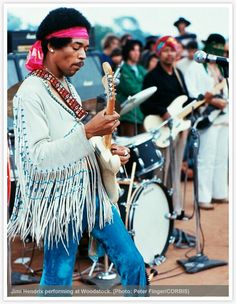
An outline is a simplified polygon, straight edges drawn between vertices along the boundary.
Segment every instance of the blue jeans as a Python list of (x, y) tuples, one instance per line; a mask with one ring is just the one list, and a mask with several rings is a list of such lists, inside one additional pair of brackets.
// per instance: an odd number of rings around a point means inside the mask
[[(147, 285), (147, 278), (143, 259), (126, 229), (122, 220), (115, 206), (112, 206), (113, 218), (112, 223), (105, 225), (103, 229), (99, 229), (99, 202), (97, 198), (97, 208), (95, 225), (91, 233), (99, 242), (101, 242), (111, 262), (113, 262), (117, 271), (121, 278), (121, 284), (124, 286), (135, 286), (143, 287)], [(57, 246), (53, 245), (50, 249), (45, 242), (44, 248), (44, 261), (43, 272), (40, 284), (42, 286), (59, 285), (68, 286), (72, 286), (72, 276), (74, 268), (76, 254), (78, 248), (78, 244), (72, 237), (72, 229), (70, 229), (69, 241), (69, 245), (67, 248), (69, 256), (65, 249), (61, 241)], [(83, 221), (83, 232), (87, 226), (86, 208), (84, 208)], [(78, 236), (79, 240), (81, 239), (81, 235)]]

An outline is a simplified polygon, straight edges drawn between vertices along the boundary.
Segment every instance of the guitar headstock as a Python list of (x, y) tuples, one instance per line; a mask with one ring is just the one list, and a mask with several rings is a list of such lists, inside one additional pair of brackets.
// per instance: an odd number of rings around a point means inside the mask
[(115, 100), (115, 87), (114, 74), (110, 65), (108, 62), (104, 62), (102, 65), (104, 73), (105, 74), (102, 80), (102, 82), (104, 86), (108, 101), (108, 102), (111, 100)]
[[(112, 115), (115, 109), (115, 90), (114, 77), (112, 69), (109, 63), (108, 62), (104, 62), (102, 66), (103, 66), (103, 68), (105, 75), (102, 80), (103, 84), (104, 85), (107, 97), (107, 101), (106, 114), (108, 115)], [(105, 135), (104, 138), (104, 143), (106, 147), (110, 149), (111, 145), (111, 134), (109, 135)]]

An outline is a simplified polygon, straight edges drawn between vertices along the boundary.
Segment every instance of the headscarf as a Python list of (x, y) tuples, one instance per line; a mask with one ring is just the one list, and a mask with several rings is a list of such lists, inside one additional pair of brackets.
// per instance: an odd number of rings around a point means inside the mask
[(159, 38), (156, 42), (153, 49), (159, 57), (162, 50), (167, 47), (171, 47), (172, 48), (176, 51), (178, 51), (178, 43), (176, 39), (174, 37), (170, 36), (166, 36)]
[[(42, 49), (42, 42), (41, 40), (37, 40), (32, 46), (29, 51), (26, 61), (25, 65), (28, 70), (31, 71), (38, 69), (43, 68), (43, 59), (44, 57)], [(63, 29), (52, 33), (45, 37), (45, 39), (49, 39), (54, 37), (57, 38), (74, 38), (85, 39), (89, 39), (89, 36), (86, 28), (84, 27), (71, 27), (73, 28)]]

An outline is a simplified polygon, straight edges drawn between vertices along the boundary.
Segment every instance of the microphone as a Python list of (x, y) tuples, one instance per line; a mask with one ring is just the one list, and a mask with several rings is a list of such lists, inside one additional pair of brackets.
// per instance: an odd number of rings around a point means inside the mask
[(205, 52), (201, 50), (199, 51), (197, 51), (194, 55), (194, 60), (199, 63), (205, 63), (209, 62), (212, 63), (216, 63), (224, 67), (228, 66), (229, 62), (228, 58), (214, 55), (210, 54), (208, 54)]

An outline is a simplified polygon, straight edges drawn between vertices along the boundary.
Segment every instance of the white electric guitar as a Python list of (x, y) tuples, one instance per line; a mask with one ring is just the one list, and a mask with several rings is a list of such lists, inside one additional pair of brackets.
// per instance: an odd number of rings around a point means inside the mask
[[(186, 120), (180, 119), (176, 116), (183, 111), (183, 104), (187, 101), (188, 97), (184, 95), (181, 95), (175, 99), (167, 109), (173, 119), (172, 122), (172, 136), (173, 140), (175, 139), (179, 132), (189, 129), (191, 125), (191, 120)], [(170, 130), (167, 124), (163, 124), (163, 120), (160, 116), (156, 115), (148, 115), (144, 120), (144, 128), (149, 132), (160, 127), (158, 137), (157, 135), (156, 143), (158, 147), (163, 148), (169, 146), (170, 142)]]
[[(119, 171), (121, 164), (120, 159), (118, 155), (112, 155), (110, 148), (111, 148), (111, 144), (112, 134), (101, 137), (102, 136), (95, 136), (90, 139), (94, 147), (97, 157), (101, 172), (101, 174), (104, 186), (109, 197), (113, 203), (117, 203), (119, 196), (119, 186), (117, 182), (116, 175)], [(106, 114), (112, 115), (115, 108), (115, 88), (114, 81), (113, 72), (109, 63), (104, 61), (103, 68), (105, 75), (102, 80), (106, 92), (107, 100)]]
[[(181, 95), (174, 100), (167, 109), (172, 119), (172, 137), (174, 141), (179, 132), (189, 129), (191, 125), (191, 121), (183, 119), (194, 110), (204, 104), (207, 101), (204, 99), (199, 101), (195, 100), (183, 107), (183, 105), (187, 100), (187, 96)], [(170, 142), (170, 129), (168, 126), (168, 122), (163, 120), (160, 116), (156, 115), (148, 115), (144, 120), (144, 127), (146, 131), (151, 132), (154, 130), (159, 130), (155, 141), (158, 147), (165, 148), (169, 146)], [(211, 92), (213, 95), (217, 93), (224, 88), (225, 84), (225, 80), (224, 80), (218, 84), (213, 88)]]

